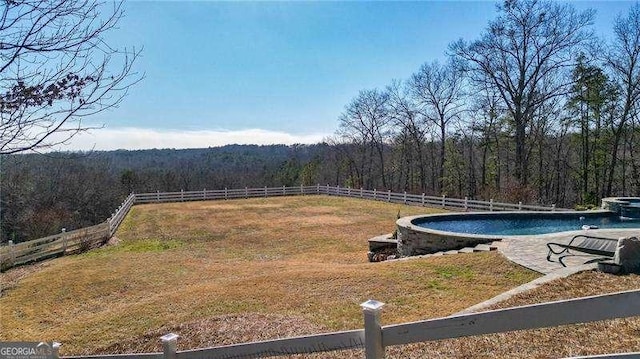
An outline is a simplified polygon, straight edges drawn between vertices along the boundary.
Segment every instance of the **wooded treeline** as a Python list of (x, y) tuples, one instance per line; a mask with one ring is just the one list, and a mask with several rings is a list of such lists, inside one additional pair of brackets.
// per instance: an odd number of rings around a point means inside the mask
[(531, 0), (516, 1), (508, 0), (498, 6), (498, 15), (478, 38), (470, 41), (458, 40), (449, 46), (447, 63), (428, 62), (405, 80), (396, 80), (384, 89), (362, 90), (346, 107), (340, 119), (340, 129), (334, 141), (342, 164), (340, 182), (356, 187), (374, 188), (379, 187), (412, 192), (475, 198), (501, 197), (505, 200), (556, 204), (560, 206), (597, 205), (600, 198), (611, 195), (640, 195), (640, 4), (632, 4), (628, 13), (620, 15), (613, 25), (612, 39), (597, 39), (592, 29), (593, 11), (577, 12), (571, 4)]
[(329, 149), (327, 144), (293, 146), (275, 145), (271, 146), (235, 145), (205, 149), (117, 151), (82, 153), (62, 153), (2, 155), (0, 168), (1, 178), (0, 214), (1, 242), (12, 240), (19, 242), (58, 233), (64, 228), (70, 230), (96, 224), (106, 220), (129, 193), (160, 192), (271, 186), (297, 186), (303, 181), (307, 183), (315, 182), (334, 183), (333, 174), (326, 176), (320, 174), (320, 163), (324, 162)]

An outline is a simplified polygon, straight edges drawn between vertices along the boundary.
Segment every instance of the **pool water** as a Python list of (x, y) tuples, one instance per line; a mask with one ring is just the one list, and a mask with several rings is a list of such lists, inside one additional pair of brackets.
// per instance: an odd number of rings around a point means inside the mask
[(418, 226), (441, 231), (474, 234), (499, 235), (531, 235), (580, 230), (585, 226), (594, 226), (605, 229), (610, 228), (640, 228), (640, 220), (621, 220), (617, 214), (604, 214), (600, 216), (565, 216), (561, 218), (547, 217), (543, 215), (532, 215), (527, 217), (517, 216), (497, 216), (474, 218), (444, 219), (428, 218), (413, 223)]

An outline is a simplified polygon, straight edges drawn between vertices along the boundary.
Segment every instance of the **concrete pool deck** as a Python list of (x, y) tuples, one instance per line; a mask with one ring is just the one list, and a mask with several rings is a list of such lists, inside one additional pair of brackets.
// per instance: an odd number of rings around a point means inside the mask
[[(604, 237), (615, 238), (640, 235), (640, 229), (635, 229), (608, 229), (586, 230), (538, 235), (511, 237), (507, 237), (498, 242), (494, 242), (500, 252), (510, 260), (514, 262), (530, 269), (544, 274), (548, 274), (564, 268), (560, 263), (550, 262), (546, 259), (548, 251), (546, 243), (553, 242), (567, 244), (575, 235), (582, 234)], [(569, 267), (580, 266), (590, 259), (598, 258), (596, 256), (579, 256), (575, 257), (566, 257), (565, 262)]]

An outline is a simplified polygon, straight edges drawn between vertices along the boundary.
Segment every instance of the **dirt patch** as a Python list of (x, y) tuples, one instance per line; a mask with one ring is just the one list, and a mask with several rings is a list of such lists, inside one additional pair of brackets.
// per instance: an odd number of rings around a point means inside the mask
[(105, 245), (108, 246), (115, 246), (119, 244), (120, 243), (120, 239), (116, 236), (115, 235), (109, 239)]
[(182, 350), (194, 348), (204, 348), (225, 345), (282, 338), (322, 332), (327, 330), (317, 325), (313, 324), (304, 318), (271, 314), (247, 313), (248, 314), (224, 315), (177, 325), (167, 326), (148, 332), (141, 336), (84, 354), (97, 354), (145, 352), (162, 352), (162, 346), (159, 338), (168, 333), (174, 333), (179, 335), (178, 344), (178, 350)]

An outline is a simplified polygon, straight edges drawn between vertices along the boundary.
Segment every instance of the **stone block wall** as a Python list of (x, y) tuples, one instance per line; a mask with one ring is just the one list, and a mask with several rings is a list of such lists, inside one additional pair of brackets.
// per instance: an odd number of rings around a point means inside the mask
[(473, 247), (479, 244), (489, 243), (500, 239), (489, 237), (485, 237), (477, 235), (451, 235), (444, 232), (433, 231), (422, 228), (418, 228), (410, 222), (415, 217), (405, 217), (397, 221), (398, 237), (398, 253), (401, 257), (428, 254), (443, 251), (459, 249), (466, 247)]

